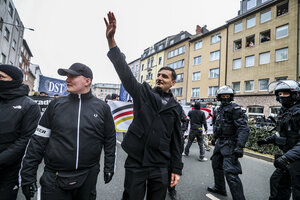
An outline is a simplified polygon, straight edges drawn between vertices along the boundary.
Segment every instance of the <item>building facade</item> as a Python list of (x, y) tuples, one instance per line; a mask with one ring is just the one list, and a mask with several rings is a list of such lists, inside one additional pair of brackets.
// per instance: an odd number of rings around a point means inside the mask
[(166, 48), (164, 54), (165, 59), (164, 66), (170, 67), (174, 69), (177, 75), (176, 83), (171, 89), (174, 95), (177, 99), (177, 100), (181, 100), (183, 104), (186, 103), (188, 94), (186, 90), (187, 90), (188, 75), (189, 53), (189, 41), (191, 37), (190, 33), (186, 31), (181, 31), (181, 32), (173, 36), (168, 40)]
[(133, 74), (137, 81), (140, 81), (140, 58), (139, 58), (137, 59), (136, 59), (133, 61), (129, 63), (128, 64), (128, 65), (130, 68)]
[(10, 64), (16, 66), (18, 66), (21, 52), (21, 48), (23, 41), (24, 26), (23, 25), (21, 21), (17, 11), (12, 1), (13, 0), (0, 0), (0, 63), (3, 64)]
[(21, 54), (20, 59), (19, 66), (22, 71), (24, 76), (23, 81), (24, 79), (24, 84), (26, 84), (29, 86), (30, 90), (30, 94), (34, 93), (33, 92), (35, 77), (31, 70), (30, 65), (31, 65), (30, 61), (33, 56), (27, 43), (25, 39), (23, 39), (23, 43), (21, 47)]
[(236, 92), (236, 102), (247, 109), (248, 115), (255, 117), (259, 115), (263, 115), (268, 116), (274, 114), (280, 105), (275, 99), (274, 95), (268, 93), (268, 85), (273, 81), (286, 79), (299, 80), (299, 63), (298, 58), (299, 40), (298, 21), (299, 23), (299, 10), (298, 12), (299, 2), (296, 0), (243, 0), (241, 3), (240, 15), (228, 21), (228, 57), (227, 61), (226, 84), (231, 85)]
[(92, 93), (98, 98), (102, 100), (105, 100), (105, 97), (108, 95), (112, 95), (114, 93), (119, 95), (120, 91), (120, 84), (106, 83), (96, 83), (92, 85)]

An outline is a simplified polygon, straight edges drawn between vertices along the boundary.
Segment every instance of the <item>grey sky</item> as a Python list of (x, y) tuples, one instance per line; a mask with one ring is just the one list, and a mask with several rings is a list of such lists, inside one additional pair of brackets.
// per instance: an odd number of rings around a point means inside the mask
[(195, 29), (197, 24), (201, 26), (207, 24), (209, 31), (226, 23), (226, 21), (236, 16), (240, 6), (240, 0), (147, 0), (88, 0), (84, 1), (80, 0), (13, 0), (24, 26), (34, 28), (34, 32), (26, 30), (24, 36), (34, 56), (30, 62), (40, 65), (43, 75), (63, 79), (57, 73), (58, 68), (68, 68), (72, 63), (81, 62), (91, 67), (94, 74), (94, 82), (111, 83), (120, 83), (112, 65), (106, 55), (108, 50), (105, 34), (106, 28), (103, 19), (106, 15), (108, 11), (113, 11), (117, 19), (117, 27), (116, 40), (119, 47), (125, 53), (128, 63), (140, 57), (143, 52), (143, 50), (167, 36), (176, 34), (183, 30), (195, 35)]

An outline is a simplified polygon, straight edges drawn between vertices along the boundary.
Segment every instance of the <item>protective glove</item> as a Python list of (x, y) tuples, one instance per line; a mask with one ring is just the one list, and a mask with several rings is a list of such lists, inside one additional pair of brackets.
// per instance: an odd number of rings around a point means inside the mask
[(265, 144), (269, 144), (269, 142), (265, 139), (259, 139), (257, 142), (258, 146), (264, 145)]
[(234, 153), (237, 158), (239, 158), (243, 157), (243, 148), (239, 147), (237, 147), (234, 149)]
[(26, 200), (30, 200), (33, 196), (34, 197), (35, 192), (37, 191), (37, 186), (35, 181), (34, 183), (33, 183), (26, 185), (22, 186), (22, 191), (26, 199)]
[(290, 163), (285, 155), (282, 156), (278, 158), (274, 161), (274, 165), (275, 167), (283, 170), (287, 170), (287, 168)]
[(104, 175), (104, 180), (105, 184), (109, 183), (111, 181), (114, 174), (112, 171), (112, 173), (110, 172), (105, 172)]

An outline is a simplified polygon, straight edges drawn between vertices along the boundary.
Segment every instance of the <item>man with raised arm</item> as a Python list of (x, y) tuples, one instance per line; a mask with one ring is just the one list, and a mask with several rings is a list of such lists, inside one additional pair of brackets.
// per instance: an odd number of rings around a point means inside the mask
[[(145, 82), (142, 84), (137, 82), (126, 62), (125, 57), (117, 46), (114, 37), (116, 30), (116, 19), (113, 13), (109, 11), (108, 16), (108, 21), (104, 18), (107, 29), (106, 34), (110, 50), (108, 56), (113, 64), (125, 88), (133, 98), (134, 112), (134, 118), (122, 143), (122, 147), (128, 155), (125, 164), (125, 180), (124, 185), (123, 200), (143, 200), (147, 188), (147, 199), (158, 200), (165, 200), (168, 184), (172, 187), (176, 185), (179, 181), (183, 166), (181, 158), (180, 114), (182, 110), (181, 106), (176, 102), (170, 89), (175, 84), (176, 76), (175, 70), (169, 67), (164, 67), (159, 70), (156, 81), (156, 86), (153, 88)], [(168, 179), (168, 173), (171, 169), (171, 180)]]

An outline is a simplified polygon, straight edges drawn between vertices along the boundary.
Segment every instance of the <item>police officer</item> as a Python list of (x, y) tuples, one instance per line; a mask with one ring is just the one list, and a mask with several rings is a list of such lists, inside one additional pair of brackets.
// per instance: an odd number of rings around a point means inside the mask
[(276, 98), (282, 105), (277, 116), (278, 120), (276, 126), (277, 133), (269, 137), (257, 141), (258, 145), (269, 144), (273, 144), (279, 147), (283, 151), (283, 155), (276, 155), (275, 158), (274, 165), (276, 168), (270, 179), (270, 200), (289, 200), (292, 192), (293, 200), (300, 199), (300, 131), (300, 85), (298, 82), (291, 80), (275, 81), (269, 85), (269, 92), (275, 91)]
[(233, 89), (226, 85), (221, 87), (217, 91), (217, 100), (221, 102), (220, 107), (215, 112), (213, 116), (214, 132), (214, 136), (212, 143), (215, 147), (212, 157), (211, 157), (215, 183), (214, 186), (206, 188), (208, 191), (220, 194), (227, 197), (224, 175), (225, 175), (228, 184), (233, 198), (235, 200), (245, 200), (242, 183), (238, 175), (242, 173), (241, 165), (237, 158), (243, 157), (243, 148), (248, 139), (249, 131), (245, 118), (240, 106), (231, 102), (234, 97), (234, 93)]
[(188, 156), (189, 154), (189, 150), (195, 138), (197, 138), (198, 146), (199, 144), (200, 152), (199, 161), (207, 161), (207, 158), (203, 157), (205, 156), (205, 151), (203, 141), (203, 125), (205, 129), (206, 134), (207, 132), (207, 125), (206, 118), (204, 112), (200, 110), (200, 102), (195, 102), (194, 106), (194, 110), (191, 110), (188, 114), (188, 115), (190, 119), (191, 129), (189, 135), (188, 142), (185, 148), (185, 155)]

